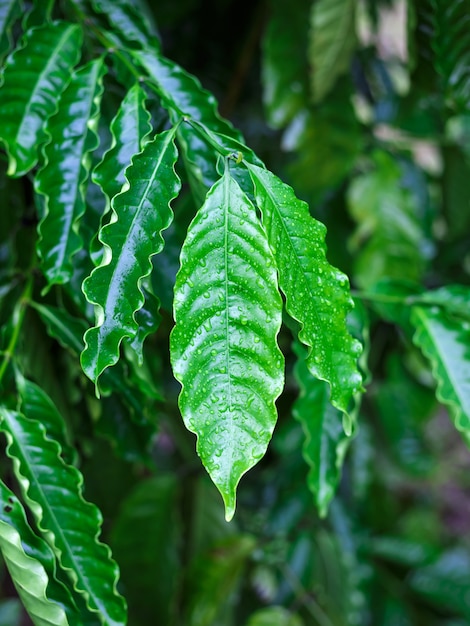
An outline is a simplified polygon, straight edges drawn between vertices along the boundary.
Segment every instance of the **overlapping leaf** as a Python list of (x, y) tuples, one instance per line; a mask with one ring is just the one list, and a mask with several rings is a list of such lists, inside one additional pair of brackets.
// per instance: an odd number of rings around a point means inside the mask
[(102, 80), (105, 69), (102, 58), (92, 61), (77, 71), (62, 96), (60, 102), (60, 111), (49, 120), (47, 131), (51, 138), (44, 151), (45, 165), (38, 173), (36, 179), (36, 190), (46, 197), (46, 215), (39, 225), (40, 239), (38, 245), (38, 251), (42, 261), (42, 268), (49, 284), (69, 282), (73, 272), (72, 256), (82, 247), (82, 241), (78, 233), (79, 221), (85, 211), (84, 192), (84, 184), (88, 176), (89, 164), (86, 155), (98, 146), (98, 138), (94, 129), (99, 111), (99, 103), (103, 89)]
[(109, 548), (97, 540), (101, 523), (101, 515), (95, 506), (85, 501), (81, 493), (83, 478), (77, 469), (65, 464), (59, 457), (60, 448), (57, 443), (47, 438), (44, 427), (38, 421), (28, 419), (20, 413), (0, 408), (0, 429), (5, 433), (8, 443), (7, 454), (15, 462), (15, 472), (20, 483), (25, 497), (46, 539), (58, 557), (61, 564), (73, 581), (75, 590), (84, 596), (90, 610), (97, 613), (102, 624), (109, 626), (118, 626), (126, 623), (126, 613), (124, 600), (116, 591), (118, 568), (111, 558)]
[(242, 475), (264, 455), (276, 422), (275, 401), (283, 386), (283, 359), (275, 340), (280, 327), (282, 304), (277, 288), (275, 265), (254, 207), (227, 171), (211, 189), (204, 204), (190, 226), (181, 254), (181, 265), (175, 285), (174, 312), (176, 324), (171, 336), (171, 357), (174, 374), (182, 385), (179, 404), (187, 428), (198, 435), (197, 450), (205, 467), (224, 498), (227, 520), (234, 515), (237, 485)]
[[(346, 326), (346, 317), (353, 304), (349, 294), (347, 277), (329, 264), (326, 259), (325, 226), (310, 216), (307, 205), (296, 198), (291, 188), (270, 172), (253, 165), (247, 165), (254, 183), (257, 203), (261, 210), (263, 223), (278, 269), (280, 286), (286, 297), (286, 307), (289, 314), (301, 323), (299, 338), (309, 349), (307, 360), (309, 370), (317, 378), (330, 382), (332, 404), (347, 415), (354, 395), (361, 387), (362, 378), (357, 368), (357, 359), (361, 351), (361, 344), (349, 335)], [(353, 429), (349, 419), (345, 419), (345, 427), (348, 433)]]
[(342, 412), (330, 404), (329, 388), (324, 382), (314, 378), (307, 367), (304, 351), (297, 343), (293, 345), (298, 358), (295, 368), (295, 376), (300, 388), (300, 394), (293, 407), (293, 416), (301, 422), (305, 437), (305, 442), (303, 448), (303, 456), (310, 468), (308, 476), (308, 485), (314, 496), (316, 505), (321, 517), (325, 517), (330, 503), (335, 494), (341, 475), (341, 470), (344, 458), (350, 439), (345, 435), (342, 425)]
[(161, 232), (170, 225), (173, 215), (170, 204), (180, 190), (180, 181), (174, 169), (177, 155), (174, 139), (176, 127), (160, 134), (136, 156), (126, 174), (130, 188), (115, 198), (113, 203), (114, 219), (100, 231), (100, 239), (105, 247), (103, 263), (94, 270), (83, 286), (84, 293), (89, 301), (97, 307), (96, 326), (88, 330), (85, 336), (86, 346), (81, 358), (82, 366), (86, 374), (97, 384), (98, 378), (105, 369), (118, 361), (120, 343), (124, 337), (135, 338), (138, 331), (135, 315), (145, 302), (140, 286), (141, 281), (151, 273), (151, 256), (162, 250), (164, 244)]
[(132, 157), (141, 151), (145, 139), (151, 131), (150, 116), (145, 107), (146, 94), (137, 82), (126, 94), (116, 115), (111, 123), (112, 145), (106, 152), (101, 161), (94, 170), (93, 179), (102, 189), (109, 201), (121, 191), (126, 179), (124, 174), (126, 169), (131, 163)]
[(49, 546), (33, 533), (26, 519), (25, 513), (20, 503), (11, 491), (0, 480), (0, 551), (23, 605), (35, 626), (70, 626), (67, 616), (62, 606), (51, 600), (48, 587), (54, 564), (54, 558)]
[(113, 29), (113, 34), (117, 34), (126, 42), (135, 42), (144, 47), (159, 47), (159, 41), (153, 32), (143, 13), (135, 5), (135, 3), (128, 0), (92, 0), (92, 5), (98, 13), (102, 13), (106, 15)]
[(416, 332), (413, 339), (415, 343), (430, 360), (434, 377), (437, 383), (437, 398), (442, 402), (447, 405), (455, 425), (470, 446), (470, 330), (469, 323), (450, 317), (437, 308), (414, 306), (412, 314), (412, 321), (416, 327)]
[(309, 58), (312, 74), (312, 95), (314, 102), (320, 102), (333, 86), (338, 77), (348, 69), (355, 46), (356, 39), (355, 34), (355, 0), (319, 0), (312, 3), (311, 14), (311, 30), (310, 35)]
[(0, 60), (2, 58), (12, 45), (11, 40), (11, 29), (14, 22), (19, 16), (22, 10), (21, 2), (18, 0), (0, 0)]
[(72, 69), (79, 59), (81, 42), (81, 32), (78, 26), (64, 22), (56, 22), (43, 27), (32, 29), (26, 33), (21, 47), (8, 58), (3, 75), (3, 83), (0, 89), (0, 99), (1, 139), (6, 146), (9, 158), (8, 174), (14, 176), (22, 176), (37, 164), (39, 147), (46, 139), (44, 128), (47, 120), (58, 109), (58, 101), (61, 93), (69, 82)]

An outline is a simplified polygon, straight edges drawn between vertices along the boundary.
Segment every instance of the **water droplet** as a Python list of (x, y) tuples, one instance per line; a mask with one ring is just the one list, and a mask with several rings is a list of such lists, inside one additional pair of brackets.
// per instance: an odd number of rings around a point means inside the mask
[(212, 349), (210, 353), (212, 355), (210, 356), (215, 356), (217, 355), (217, 351), (214, 349)]
[(248, 321), (249, 320), (245, 317), (241, 317), (240, 320), (241, 324), (245, 326), (247, 325)]
[(194, 287), (194, 284), (188, 277), (187, 282), (187, 283), (190, 288)]
[(210, 297), (210, 292), (204, 292), (204, 295), (203, 293), (204, 298), (209, 299)]

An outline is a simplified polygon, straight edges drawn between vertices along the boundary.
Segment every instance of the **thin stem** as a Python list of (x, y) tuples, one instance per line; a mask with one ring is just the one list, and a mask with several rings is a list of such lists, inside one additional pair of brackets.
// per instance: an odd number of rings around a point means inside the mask
[(419, 298), (412, 296), (404, 296), (381, 294), (351, 290), (351, 295), (362, 300), (374, 302), (394, 303), (406, 305), (412, 304), (419, 302)]

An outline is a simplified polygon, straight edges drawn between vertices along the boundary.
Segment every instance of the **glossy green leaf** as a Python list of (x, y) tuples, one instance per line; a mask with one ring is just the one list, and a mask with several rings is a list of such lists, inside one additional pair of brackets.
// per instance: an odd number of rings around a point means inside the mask
[(0, 138), (5, 144), (9, 158), (8, 174), (14, 176), (22, 176), (35, 166), (38, 160), (38, 151), (40, 144), (46, 141), (45, 124), (50, 116), (57, 111), (59, 96), (70, 80), (72, 69), (79, 59), (81, 42), (81, 32), (78, 26), (64, 22), (56, 22), (27, 32), (20, 47), (7, 60), (3, 75), (3, 83), (0, 89), (0, 117), (2, 121)]
[[(357, 359), (362, 350), (360, 343), (349, 335), (346, 325), (346, 315), (353, 305), (346, 276), (330, 265), (326, 259), (325, 226), (310, 216), (306, 203), (296, 198), (292, 189), (269, 171), (253, 165), (247, 165), (255, 186), (256, 201), (261, 210), (263, 223), (278, 269), (280, 286), (286, 297), (287, 312), (302, 325), (298, 337), (309, 349), (307, 360), (309, 370), (316, 378), (327, 381), (331, 387), (331, 403), (347, 415), (351, 407), (353, 395), (361, 389), (362, 378), (357, 368)], [(352, 431), (351, 419), (346, 419), (344, 425), (348, 434)]]
[(178, 581), (178, 574), (181, 567), (179, 548), (180, 527), (177, 506), (178, 487), (176, 477), (161, 475), (140, 483), (123, 503), (122, 508), (114, 526), (110, 542), (121, 569), (121, 579), (129, 605), (129, 619), (132, 624), (151, 624), (157, 615), (164, 625), (173, 622), (176, 596), (174, 591)]
[(82, 367), (89, 378), (96, 383), (104, 370), (118, 361), (120, 343), (124, 337), (134, 338), (139, 330), (134, 316), (144, 303), (144, 296), (140, 287), (141, 281), (150, 274), (152, 266), (150, 258), (162, 250), (164, 243), (161, 232), (170, 225), (173, 217), (170, 202), (177, 196), (180, 189), (180, 181), (174, 169), (177, 157), (177, 151), (174, 142), (175, 128), (162, 133), (146, 145), (143, 151), (134, 158), (132, 165), (125, 173), (131, 188), (115, 197), (113, 203), (114, 219), (100, 231), (100, 239), (106, 248), (103, 263), (94, 270), (89, 278), (84, 282), (83, 289), (88, 301), (96, 306), (96, 326), (88, 330), (84, 337), (86, 345), (81, 357)]
[(20, 372), (16, 372), (16, 381), (21, 401), (21, 409), (22, 413), (37, 420), (45, 427), (48, 437), (57, 442), (60, 446), (66, 462), (71, 463), (76, 459), (76, 453), (70, 442), (70, 437), (64, 419), (51, 399), (41, 387), (25, 378)]
[(48, 545), (33, 533), (27, 521), (23, 507), (11, 491), (0, 480), (0, 550), (11, 577), (23, 604), (35, 626), (70, 626), (64, 608), (52, 600), (48, 594), (49, 577), (54, 570), (54, 557)]
[(470, 288), (466, 285), (450, 284), (443, 287), (426, 291), (419, 295), (414, 296), (411, 300), (414, 303), (420, 304), (421, 303), (438, 306), (452, 316), (459, 317), (470, 322)]
[(275, 402), (283, 386), (283, 357), (276, 343), (281, 321), (282, 304), (277, 288), (275, 265), (253, 206), (226, 169), (222, 178), (211, 189), (204, 204), (191, 224), (181, 254), (181, 265), (175, 285), (174, 314), (176, 324), (171, 334), (170, 349), (173, 372), (182, 385), (179, 403), (186, 427), (197, 435), (197, 452), (224, 499), (227, 521), (232, 518), (235, 510), (236, 490), (240, 477), (263, 457), (277, 419)]
[(82, 240), (78, 233), (79, 221), (85, 211), (84, 188), (89, 168), (88, 153), (98, 147), (98, 138), (94, 129), (99, 111), (99, 104), (103, 89), (102, 83), (105, 67), (102, 59), (96, 59), (76, 71), (61, 98), (59, 112), (50, 119), (46, 128), (51, 140), (44, 149), (45, 165), (36, 176), (36, 190), (45, 196), (46, 213), (39, 226), (40, 239), (38, 245), (38, 252), (41, 258), (43, 271), (50, 286), (55, 283), (65, 283), (69, 281), (73, 272), (72, 256), (79, 251), (83, 244)]
[(309, 59), (311, 67), (311, 82), (313, 102), (320, 102), (331, 89), (338, 78), (348, 70), (356, 44), (355, 25), (355, 0), (318, 0), (312, 4), (310, 20), (310, 32)]
[(20, 0), (0, 0), (0, 60), (6, 52), (8, 52), (12, 44), (11, 39), (11, 29), (13, 24), (22, 12), (22, 4)]
[(92, 0), (92, 4), (95, 10), (106, 15), (113, 29), (113, 34), (118, 34), (126, 42), (138, 43), (142, 47), (159, 47), (159, 42), (154, 33), (151, 32), (151, 28), (143, 13), (139, 9), (135, 2), (127, 0)]
[[(47, 542), (33, 531), (27, 519), (26, 513), (21, 503), (12, 491), (0, 481), (0, 521), (10, 525), (16, 530), (21, 538), (21, 545), (25, 555), (41, 565), (47, 578), (46, 598), (64, 610), (70, 625), (78, 623), (88, 626), (96, 626), (97, 622), (91, 617), (89, 611), (82, 606), (79, 610), (76, 605), (77, 595), (71, 596), (71, 590), (66, 588), (64, 584), (57, 579), (57, 562), (53, 551)], [(26, 573), (27, 580), (18, 580), (20, 587), (29, 580), (30, 571)]]
[(112, 145), (106, 152), (102, 159), (93, 172), (93, 181), (101, 187), (109, 201), (120, 192), (127, 181), (125, 177), (125, 171), (131, 164), (132, 158), (142, 150), (144, 141), (151, 131), (150, 116), (145, 107), (146, 94), (137, 82), (126, 94), (116, 115), (111, 123)]
[(111, 558), (109, 548), (97, 540), (100, 530), (101, 516), (97, 508), (83, 499), (82, 492), (83, 478), (77, 469), (64, 463), (59, 457), (60, 449), (57, 443), (47, 438), (44, 427), (38, 422), (27, 418), (19, 413), (0, 408), (0, 428), (5, 434), (8, 442), (7, 455), (14, 460), (15, 472), (22, 488), (23, 494), (35, 517), (39, 527), (59, 559), (61, 565), (73, 581), (75, 590), (84, 597), (90, 610), (97, 613), (103, 625), (116, 626), (126, 623), (126, 613), (124, 600), (116, 591), (118, 568)]
[(270, 18), (263, 39), (262, 75), (263, 85), (263, 99), (269, 122), (274, 128), (280, 128), (286, 125), (308, 102), (308, 62), (306, 53), (308, 40), (308, 25), (311, 0), (304, 0), (296, 5), (296, 10), (292, 12), (292, 3), (288, 0), (277, 0), (270, 3)]
[[(144, 364), (143, 343), (148, 336), (156, 332), (160, 324), (161, 316), (159, 311), (160, 305), (158, 298), (145, 288), (142, 289), (145, 299), (143, 306), (136, 312), (135, 317), (138, 327), (137, 332), (133, 338), (126, 341), (126, 346), (130, 347), (136, 355), (139, 368), (142, 368)], [(150, 392), (150, 388), (146, 391)]]
[(305, 442), (303, 446), (303, 456), (310, 468), (308, 476), (308, 485), (315, 498), (315, 503), (321, 517), (325, 517), (330, 503), (335, 494), (340, 479), (343, 462), (350, 440), (345, 434), (342, 425), (342, 412), (336, 408), (330, 403), (329, 388), (324, 382), (313, 377), (308, 368), (305, 358), (305, 351), (297, 344), (293, 345), (298, 358), (295, 368), (295, 377), (300, 388), (300, 395), (293, 407), (293, 415), (301, 423), (305, 436)]
[(412, 314), (412, 321), (417, 329), (413, 338), (414, 342), (431, 362), (432, 371), (437, 383), (437, 398), (448, 406), (452, 418), (456, 427), (462, 434), (465, 440), (470, 444), (470, 332), (469, 323), (446, 316), (443, 312), (434, 307), (424, 307), (414, 306)]

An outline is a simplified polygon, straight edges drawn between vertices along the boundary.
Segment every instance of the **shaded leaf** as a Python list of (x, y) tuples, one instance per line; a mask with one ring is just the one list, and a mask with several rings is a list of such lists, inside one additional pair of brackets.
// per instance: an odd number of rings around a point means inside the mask
[(138, 331), (135, 314), (144, 305), (144, 296), (139, 283), (152, 271), (151, 257), (162, 250), (164, 243), (161, 232), (170, 225), (173, 217), (170, 202), (179, 194), (180, 182), (174, 168), (178, 154), (174, 142), (175, 128), (160, 134), (151, 142), (147, 143), (143, 151), (134, 158), (132, 165), (125, 173), (131, 187), (113, 199), (114, 219), (101, 229), (100, 239), (106, 248), (103, 261), (84, 282), (83, 289), (88, 301), (96, 306), (96, 326), (88, 330), (84, 337), (86, 345), (81, 357), (82, 367), (89, 378), (97, 385), (98, 379), (104, 370), (118, 361), (120, 343), (125, 336), (134, 339)]
[(98, 138), (94, 129), (99, 111), (99, 104), (103, 88), (102, 83), (105, 67), (102, 59), (97, 59), (76, 71), (61, 98), (59, 112), (48, 120), (47, 131), (51, 139), (44, 149), (45, 166), (37, 173), (35, 189), (46, 197), (46, 213), (39, 225), (40, 239), (38, 245), (38, 252), (41, 258), (43, 271), (50, 286), (55, 283), (67, 283), (73, 274), (72, 256), (79, 251), (83, 244), (81, 237), (78, 235), (79, 221), (85, 210), (84, 187), (90, 165), (86, 155), (98, 146)]
[(121, 569), (121, 581), (129, 606), (130, 623), (143, 625), (152, 623), (156, 616), (166, 624), (171, 623), (174, 616), (178, 575), (181, 566), (179, 552), (180, 527), (177, 511), (177, 481), (175, 476), (163, 475), (140, 483), (122, 504), (122, 508), (114, 526), (110, 542)]
[(436, 308), (414, 306), (412, 314), (412, 321), (417, 329), (413, 338), (414, 342), (431, 362), (432, 371), (437, 383), (436, 397), (449, 407), (450, 413), (456, 427), (462, 434), (466, 442), (470, 445), (470, 329), (468, 321), (463, 323), (447, 316)]
[(37, 421), (28, 419), (20, 413), (0, 408), (0, 428), (5, 434), (8, 442), (7, 455), (14, 460), (16, 474), (26, 499), (46, 539), (57, 555), (62, 566), (73, 581), (75, 590), (83, 595), (90, 610), (98, 613), (102, 624), (115, 626), (126, 623), (124, 599), (116, 592), (118, 568), (111, 558), (109, 548), (98, 541), (97, 536), (100, 530), (101, 516), (97, 508), (83, 499), (82, 488), (83, 478), (77, 469), (64, 463), (59, 456), (60, 449), (57, 443), (47, 438), (44, 427)]
[(300, 617), (288, 611), (283, 607), (279, 606), (274, 606), (262, 609), (251, 615), (245, 626), (302, 626), (303, 622)]
[(413, 303), (421, 303), (438, 306), (451, 316), (458, 317), (470, 322), (470, 288), (466, 285), (450, 284), (439, 288), (426, 291), (419, 295), (415, 296), (412, 300)]
[(272, 1), (270, 7), (270, 17), (263, 39), (262, 75), (263, 85), (263, 99), (269, 122), (273, 127), (278, 128), (285, 126), (308, 102), (308, 64), (306, 51), (308, 40), (308, 17), (311, 4), (311, 0), (304, 0), (296, 6), (296, 10), (292, 12), (292, 5), (288, 0)]
[(356, 43), (355, 28), (355, 0), (318, 0), (312, 4), (310, 20), (310, 34), (309, 59), (311, 66), (311, 82), (313, 102), (320, 102), (331, 89), (336, 81), (349, 67)]
[(150, 116), (145, 107), (146, 94), (137, 82), (127, 93), (122, 102), (119, 109), (111, 123), (112, 145), (105, 153), (102, 159), (93, 172), (93, 181), (101, 187), (109, 201), (120, 192), (127, 181), (125, 174), (127, 167), (131, 165), (132, 157), (142, 150), (144, 140), (151, 131)]
[(107, 17), (110, 23), (114, 35), (118, 34), (125, 42), (137, 43), (142, 47), (154, 47), (159, 48), (159, 41), (147, 20), (145, 15), (140, 9), (137, 3), (127, 0), (92, 0), (92, 4), (95, 10), (99, 13), (104, 13)]
[[(352, 401), (353, 395), (361, 389), (362, 378), (357, 368), (357, 359), (362, 350), (360, 343), (349, 335), (346, 325), (346, 315), (353, 305), (346, 276), (330, 265), (326, 259), (325, 226), (310, 216), (307, 205), (295, 197), (293, 190), (272, 173), (253, 165), (247, 165), (255, 186), (256, 201), (261, 210), (263, 223), (278, 269), (280, 286), (286, 297), (286, 308), (288, 313), (302, 325), (298, 337), (309, 349), (307, 364), (312, 375), (331, 384), (331, 403), (347, 415)], [(351, 432), (353, 424), (347, 417), (344, 423), (347, 433)]]
[(298, 358), (295, 368), (295, 377), (300, 388), (300, 395), (293, 407), (293, 415), (301, 423), (305, 436), (305, 440), (302, 450), (304, 458), (310, 468), (308, 476), (308, 485), (315, 498), (315, 503), (321, 517), (325, 517), (330, 503), (335, 494), (341, 475), (341, 469), (350, 440), (345, 434), (342, 425), (342, 412), (330, 403), (329, 388), (324, 382), (313, 377), (308, 368), (305, 358), (305, 351), (295, 342), (294, 350)]
[(24, 607), (36, 626), (68, 626), (69, 622), (64, 608), (52, 600), (49, 594), (50, 578), (55, 568), (53, 555), (48, 545), (33, 533), (27, 522), (23, 507), (11, 491), (0, 480), (0, 550), (13, 582)]
[(2, 122), (0, 139), (4, 142), (9, 156), (8, 174), (14, 176), (22, 176), (35, 166), (38, 160), (38, 151), (40, 144), (46, 140), (44, 127), (48, 118), (57, 111), (60, 94), (69, 82), (72, 69), (79, 59), (81, 42), (81, 32), (78, 26), (64, 22), (57, 22), (38, 28), (32, 29), (26, 33), (20, 47), (7, 60), (3, 75), (4, 82), (0, 88), (0, 118)]
[(8, 52), (12, 45), (11, 36), (11, 29), (16, 19), (21, 15), (22, 9), (22, 4), (20, 0), (0, 0), (0, 59)]
[(186, 427), (198, 435), (197, 452), (225, 501), (227, 521), (234, 515), (237, 485), (242, 475), (263, 457), (277, 419), (275, 402), (283, 386), (283, 357), (275, 341), (280, 328), (282, 303), (277, 290), (275, 267), (254, 207), (227, 171), (211, 189), (204, 204), (191, 224), (181, 254), (181, 266), (176, 279), (174, 303), (175, 326), (171, 334), (170, 351), (174, 375), (182, 384), (179, 404)]

